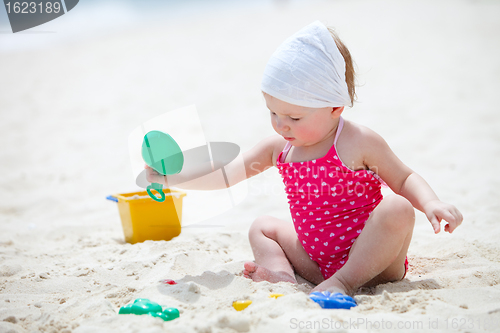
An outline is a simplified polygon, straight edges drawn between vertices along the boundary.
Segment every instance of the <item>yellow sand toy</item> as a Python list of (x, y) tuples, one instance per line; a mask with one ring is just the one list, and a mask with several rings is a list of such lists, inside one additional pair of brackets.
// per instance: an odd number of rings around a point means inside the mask
[(252, 302), (251, 300), (245, 300), (243, 301), (234, 301), (232, 305), (235, 310), (237, 311), (241, 311), (248, 307)]
[(107, 199), (117, 202), (126, 242), (132, 243), (142, 242), (148, 240), (169, 240), (179, 235), (181, 231), (182, 211), (182, 201), (186, 193), (182, 191), (171, 189), (162, 189), (165, 200), (161, 202), (154, 201), (150, 196), (147, 191), (119, 194), (108, 196)]
[[(242, 301), (234, 301), (232, 304), (233, 308), (237, 311), (241, 311), (247, 308), (253, 302), (250, 300), (244, 300)], [(284, 294), (275, 293), (271, 293), (268, 298), (272, 298), (276, 299), (280, 297), (284, 296)]]

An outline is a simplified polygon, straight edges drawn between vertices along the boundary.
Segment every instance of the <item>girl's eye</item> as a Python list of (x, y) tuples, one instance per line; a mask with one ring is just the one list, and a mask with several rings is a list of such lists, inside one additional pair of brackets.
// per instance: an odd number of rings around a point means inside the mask
[[(289, 117), (291, 120), (296, 121), (300, 120), (300, 118), (295, 118)], [(271, 111), (270, 112), (271, 116), (276, 116), (276, 113), (275, 113)]]

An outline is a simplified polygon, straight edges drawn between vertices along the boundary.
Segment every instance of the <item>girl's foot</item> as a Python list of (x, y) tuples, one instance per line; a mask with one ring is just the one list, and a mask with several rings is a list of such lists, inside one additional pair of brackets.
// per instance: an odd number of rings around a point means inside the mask
[(283, 271), (277, 271), (279, 272), (272, 271), (268, 269), (253, 262), (246, 262), (244, 265), (243, 277), (244, 276), (251, 279), (256, 282), (267, 281), (272, 283), (276, 283), (282, 281), (286, 282), (297, 283), (295, 277)]
[(338, 279), (334, 276), (333, 276), (328, 279), (317, 285), (311, 292), (317, 292), (328, 291), (332, 293), (341, 293), (345, 295), (350, 295), (352, 292)]

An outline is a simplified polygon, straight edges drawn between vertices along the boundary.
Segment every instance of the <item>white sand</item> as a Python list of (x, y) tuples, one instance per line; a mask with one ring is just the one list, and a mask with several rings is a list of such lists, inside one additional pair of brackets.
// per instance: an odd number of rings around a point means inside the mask
[[(226, 332), (341, 331), (363, 332), (391, 328), (395, 331), (428, 331), (482, 332), (485, 327), (497, 331), (500, 323), (500, 244), (499, 204), (500, 124), (498, 92), (500, 88), (500, 2), (485, 1), (316, 1), (299, 4), (279, 2), (239, 10), (229, 9), (207, 15), (199, 14), (172, 21), (154, 21), (122, 31), (50, 45), (46, 48), (0, 53), (0, 332)], [(196, 103), (208, 140), (236, 142), (244, 151), (272, 132), (259, 88), (261, 73), (269, 56), (284, 38), (316, 19), (335, 26), (350, 49), (359, 67), (359, 104), (344, 113), (345, 117), (373, 128), (383, 136), (402, 160), (424, 177), (443, 200), (459, 207), (466, 220), (453, 234), (434, 234), (424, 215), (419, 213), (409, 254), (410, 270), (403, 281), (376, 287), (356, 296), (359, 306), (351, 310), (324, 310), (308, 299), (309, 285), (255, 283), (238, 275), (244, 261), (253, 259), (246, 235), (250, 223), (260, 215), (269, 214), (288, 220), (287, 206), (276, 169), (249, 180), (249, 195), (241, 205), (207, 222), (226, 226), (219, 228), (187, 228), (173, 241), (125, 245), (116, 204), (104, 199), (109, 194), (136, 191), (129, 165), (127, 136), (137, 125), (164, 112)], [(141, 296), (181, 310), (181, 318), (168, 322), (147, 316), (117, 315), (119, 307)], [(254, 303), (241, 313), (233, 310), (231, 301), (249, 299)], [(178, 281), (174, 287), (157, 282), (166, 277)], [(190, 203), (186, 196), (185, 213), (204, 203)], [(270, 292), (286, 294), (277, 300), (267, 298)]]

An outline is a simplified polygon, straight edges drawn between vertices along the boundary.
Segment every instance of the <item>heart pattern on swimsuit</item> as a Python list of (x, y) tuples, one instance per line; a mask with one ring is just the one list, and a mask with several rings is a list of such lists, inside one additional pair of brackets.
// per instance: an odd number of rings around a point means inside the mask
[(350, 248), (360, 234), (367, 219), (382, 198), (380, 191), (381, 184), (369, 170), (352, 171), (345, 166), (336, 154), (335, 148), (333, 145), (326, 158), (310, 161), (283, 163), (277, 161), (278, 170), (282, 177), (288, 199), (291, 213), (299, 218), (293, 220), (299, 240), (311, 259), (317, 262), (325, 279), (332, 275), (346, 262)]

